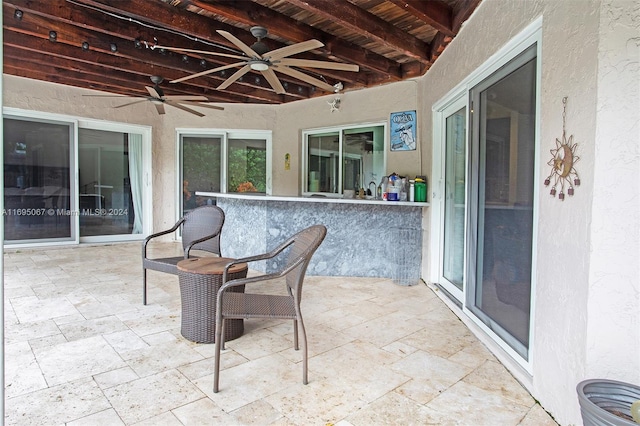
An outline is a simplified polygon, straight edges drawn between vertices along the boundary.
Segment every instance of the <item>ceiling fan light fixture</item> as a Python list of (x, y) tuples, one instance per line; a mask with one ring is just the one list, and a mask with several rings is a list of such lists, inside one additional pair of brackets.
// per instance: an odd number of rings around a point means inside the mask
[(250, 68), (253, 70), (258, 71), (265, 71), (269, 69), (269, 65), (266, 62), (258, 60), (251, 60), (253, 61), (249, 61)]

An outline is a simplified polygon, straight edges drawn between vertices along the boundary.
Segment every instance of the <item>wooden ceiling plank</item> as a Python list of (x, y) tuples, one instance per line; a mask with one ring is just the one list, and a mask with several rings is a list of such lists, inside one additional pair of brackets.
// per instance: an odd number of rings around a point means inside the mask
[(482, 0), (460, 0), (459, 8), (453, 17), (452, 28), (456, 34), (460, 31), (462, 24), (470, 17), (473, 12), (478, 6)]
[[(42, 43), (41, 48), (45, 51), (49, 48), (65, 43), (77, 49), (68, 54), (89, 57), (91, 52), (98, 52), (107, 54), (104, 59), (115, 68), (124, 70), (135, 65), (140, 69), (146, 69), (147, 74), (152, 66), (163, 66), (175, 69), (171, 76), (165, 75), (164, 78), (178, 78), (176, 70), (180, 72), (182, 77), (185, 73), (197, 72), (202, 70), (199, 64), (189, 64), (161, 54), (148, 49), (136, 49), (133, 44), (120, 39), (116, 40), (119, 47), (117, 54), (112, 54), (107, 44), (102, 41), (99, 34), (61, 22), (47, 22), (47, 18), (41, 16), (25, 15), (19, 23), (20, 27), (11, 26), (14, 22), (9, 20), (11, 12), (5, 8), (4, 12), (5, 29), (19, 31), (44, 38), (48, 32), (47, 28), (55, 27), (60, 32), (57, 43)], [(250, 83), (252, 92), (257, 89), (256, 98), (266, 100), (270, 102), (278, 101), (278, 95), (272, 93), (269, 85), (262, 79), (259, 84)], [(308, 96), (308, 89), (301, 91), (297, 90), (298, 86), (291, 85), (295, 91), (292, 95), (294, 99), (302, 99), (301, 93)], [(80, 49), (81, 40), (88, 40), (91, 46), (91, 50), (85, 52)], [(211, 76), (216, 81), (211, 88), (215, 88), (224, 78), (217, 76)], [(102, 49), (98, 49), (94, 46), (101, 43), (104, 45)], [(108, 61), (117, 60), (117, 64)], [(38, 30), (42, 34), (37, 34)]]
[[(72, 72), (85, 77), (87, 82), (94, 84), (99, 83), (101, 87), (107, 87), (105, 80), (105, 67), (97, 64), (81, 64), (71, 59), (58, 57), (54, 60), (49, 56), (42, 55), (37, 52), (20, 49), (9, 45), (5, 50), (4, 58), (6, 63), (17, 65), (21, 63), (28, 62), (34, 66), (28, 68), (55, 67), (57, 71), (56, 75), (67, 72)], [(115, 70), (109, 70), (109, 86), (122, 88), (121, 94), (130, 95), (134, 94), (148, 96), (144, 87), (153, 85), (147, 73), (136, 74)], [(207, 92), (207, 97), (212, 102), (246, 102), (247, 97), (228, 93), (222, 94), (214, 90)], [(186, 85), (169, 85), (163, 82), (162, 86), (167, 94), (193, 94), (193, 88)], [(75, 77), (80, 81), (81, 77)]]
[(318, 50), (337, 59), (358, 65), (365, 69), (377, 72), (391, 74), (391, 78), (397, 80), (401, 78), (399, 67), (396, 62), (347, 41), (278, 13), (259, 4), (245, 1), (206, 3), (199, 0), (188, 0), (186, 3), (233, 21), (247, 26), (262, 25), (268, 25), (269, 34), (294, 42), (301, 42), (311, 39), (317, 39), (325, 43), (325, 47), (320, 47)]
[(404, 32), (395, 26), (347, 1), (321, 0), (289, 0), (288, 2), (294, 4), (298, 7), (337, 23), (341, 26), (354, 32), (362, 34), (371, 39), (382, 44), (388, 48), (425, 63), (429, 63), (428, 54), (430, 45)]
[(440, 32), (449, 36), (455, 36), (456, 32), (453, 31), (452, 26), (453, 11), (451, 7), (445, 3), (437, 0), (426, 1), (422, 0), (386, 0), (399, 7), (403, 10), (438, 30)]
[[(114, 14), (125, 15), (129, 18), (152, 25), (159, 28), (165, 28), (171, 32), (171, 37), (166, 38), (167, 42), (160, 40), (160, 44), (175, 45), (171, 41), (179, 34), (183, 34), (191, 38), (191, 42), (195, 39), (208, 43), (211, 47), (218, 46), (238, 52), (237, 47), (219, 35), (215, 30), (220, 29), (234, 34), (238, 32), (237, 28), (221, 22), (213, 20), (203, 15), (199, 15), (155, 0), (134, 0), (120, 1), (98, 0), (74, 0), (74, 1), (88, 6), (100, 8)], [(342, 81), (356, 82), (358, 73), (346, 73), (338, 71), (327, 71), (323, 74)], [(316, 54), (312, 56), (315, 60), (319, 59)], [(181, 44), (186, 37), (179, 38)], [(278, 47), (284, 47), (283, 43), (278, 43)]]
[[(140, 52), (145, 61), (132, 61), (131, 58), (121, 53), (117, 55), (92, 50), (84, 51), (76, 47), (59, 42), (54, 43), (34, 36), (23, 35), (10, 31), (5, 31), (4, 38), (4, 45), (33, 51), (49, 56), (51, 61), (55, 61), (57, 57), (74, 60), (80, 68), (96, 63), (103, 67), (103, 75), (107, 78), (109, 72), (120, 71), (142, 75), (160, 74), (167, 79), (174, 78), (178, 75), (172, 61), (162, 55), (144, 51)], [(282, 102), (281, 98), (269, 89), (261, 89), (254, 87), (238, 87), (229, 92), (273, 103), (278, 103)], [(189, 94), (200, 95), (207, 95), (206, 91), (214, 91), (218, 83), (214, 82), (207, 90), (197, 89)], [(222, 81), (221, 77), (215, 80)]]

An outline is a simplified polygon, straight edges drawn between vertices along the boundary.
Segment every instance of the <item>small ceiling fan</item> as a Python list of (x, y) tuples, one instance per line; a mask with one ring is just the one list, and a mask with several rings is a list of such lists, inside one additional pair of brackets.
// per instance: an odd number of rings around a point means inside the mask
[(83, 95), (91, 97), (107, 97), (138, 98), (140, 99), (114, 107), (120, 108), (149, 101), (154, 104), (159, 115), (165, 114), (165, 110), (164, 105), (169, 105), (203, 118), (204, 114), (197, 111), (182, 104), (197, 106), (224, 111), (223, 107), (202, 103), (205, 102), (210, 102), (205, 96), (189, 95), (165, 95), (163, 90), (158, 86), (164, 81), (163, 77), (157, 76), (151, 76), (150, 78), (154, 85), (153, 87), (145, 86), (149, 96), (145, 97), (133, 96), (109, 95)]
[(217, 29), (218, 33), (239, 48), (246, 56), (208, 51), (161, 46), (152, 46), (154, 48), (219, 56), (237, 59), (241, 61), (194, 74), (171, 81), (171, 84), (210, 74), (215, 72), (237, 67), (242, 67), (216, 88), (220, 90), (225, 89), (251, 70), (260, 72), (276, 93), (281, 94), (287, 93), (275, 73), (279, 72), (330, 92), (337, 92), (336, 87), (300, 71), (292, 67), (328, 69), (356, 72), (360, 70), (357, 65), (334, 62), (289, 58), (289, 56), (308, 51), (324, 46), (323, 42), (313, 39), (269, 51), (267, 46), (261, 41), (267, 34), (267, 30), (260, 26), (255, 26), (250, 29), (253, 36), (257, 38), (256, 42), (249, 46), (227, 31)]

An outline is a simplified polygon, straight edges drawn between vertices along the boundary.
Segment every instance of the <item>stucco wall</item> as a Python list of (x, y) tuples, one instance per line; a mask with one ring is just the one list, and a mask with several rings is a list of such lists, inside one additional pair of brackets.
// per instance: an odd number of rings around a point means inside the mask
[[(329, 95), (306, 101), (282, 105), (278, 108), (277, 121), (274, 127), (274, 180), (281, 184), (275, 187), (277, 191), (276, 195), (298, 195), (300, 186), (301, 136), (303, 130), (348, 124), (357, 124), (373, 122), (389, 122), (390, 113), (402, 111), (415, 110), (419, 96), (417, 81), (404, 81), (364, 90), (348, 92), (339, 95), (341, 102), (339, 111), (331, 113), (327, 102), (332, 100), (337, 96)], [(401, 175), (413, 176), (426, 172), (426, 168), (421, 164), (420, 155), (424, 149), (426, 140), (419, 140), (417, 151), (391, 152), (387, 149), (387, 173), (395, 172)], [(291, 170), (285, 171), (283, 165), (285, 153), (291, 153)], [(418, 132), (424, 123), (422, 119), (418, 119)]]
[(640, 139), (640, 6), (638, 2), (605, 0), (600, 13), (598, 54), (597, 101), (598, 114), (596, 124), (593, 178), (596, 183), (593, 192), (593, 215), (591, 225), (591, 257), (589, 275), (588, 324), (587, 355), (585, 375), (589, 377), (604, 377), (640, 384), (640, 261)]
[(567, 118), (567, 136), (573, 135), (581, 158), (576, 165), (582, 184), (563, 202), (550, 196), (547, 188), (541, 185), (537, 201), (540, 207), (537, 234), (533, 325), (534, 329), (532, 377), (502, 354), (501, 358), (541, 403), (562, 424), (582, 424), (574, 386), (584, 378), (605, 377), (640, 383), (639, 271), (638, 192), (638, 110), (638, 5), (631, 1), (534, 1), (484, 0), (470, 20), (421, 82), (423, 95), (421, 107), (421, 138), (427, 140), (432, 131), (430, 107), (530, 23), (542, 15), (542, 60), (540, 148), (538, 174), (539, 185), (549, 173), (549, 151), (562, 135), (562, 97), (568, 97)]

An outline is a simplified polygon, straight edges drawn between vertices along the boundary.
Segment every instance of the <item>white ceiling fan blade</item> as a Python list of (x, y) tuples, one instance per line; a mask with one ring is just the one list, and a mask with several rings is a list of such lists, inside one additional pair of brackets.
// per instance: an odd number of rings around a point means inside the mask
[(277, 63), (279, 64), (289, 66), (312, 68), (330, 69), (337, 70), (359, 72), (359, 66), (357, 65), (326, 61), (320, 61), (303, 59), (287, 58), (283, 58)]
[(273, 50), (264, 54), (264, 57), (272, 61), (276, 60), (299, 53), (305, 52), (314, 49), (324, 46), (323, 42), (313, 39), (305, 41)]
[(284, 88), (272, 69), (268, 69), (264, 71), (261, 71), (262, 74), (277, 94), (282, 94), (286, 93), (285, 89)]
[(180, 104), (176, 102), (170, 101), (165, 101), (165, 103), (171, 106), (185, 111), (198, 116), (202, 117), (206, 114), (203, 114), (197, 111)]
[(245, 74), (248, 73), (251, 69), (250, 65), (246, 65), (243, 67), (235, 73), (219, 86), (216, 89), (221, 90), (225, 89)]
[(204, 96), (188, 95), (169, 95), (164, 97), (165, 100), (180, 101), (192, 101), (205, 102), (209, 102), (208, 98)]
[(145, 102), (148, 100), (146, 99), (140, 99), (142, 100), (138, 100), (127, 103), (122, 105), (116, 106), (113, 108), (120, 108), (140, 103)]
[(136, 96), (118, 95), (81, 95), (84, 97), (108, 97), (125, 98), (135, 98)]
[(261, 56), (247, 45), (232, 34), (226, 31), (222, 30), (217, 30), (218, 33), (235, 45), (247, 55), (252, 58), (256, 58), (261, 59)]
[(283, 73), (300, 80), (313, 85), (327, 91), (331, 92), (335, 92), (335, 88), (327, 83), (292, 68), (285, 66), (281, 66), (276, 68), (276, 70)]
[(218, 110), (224, 110), (224, 108), (219, 106), (201, 103), (200, 102), (188, 101), (180, 101), (181, 104), (193, 105), (194, 106), (203, 107)]
[(170, 81), (172, 83), (176, 83), (184, 81), (190, 79), (210, 74), (215, 72), (224, 70), (236, 67), (240, 65), (243, 65), (247, 62), (238, 62), (240, 63), (235, 63), (219, 67), (213, 69), (207, 70), (194, 74), (177, 79)]
[(232, 58), (237, 59), (243, 59), (246, 57), (238, 55), (222, 53), (220, 52), (208, 51), (193, 49), (180, 48), (167, 46), (154, 46), (153, 49), (163, 49), (173, 51), (190, 53), (194, 53), (210, 55), (217, 56)]
[(158, 113), (158, 114), (162, 115), (165, 114), (164, 104), (160, 102), (156, 102), (152, 101), (152, 102), (155, 106)]
[(155, 98), (161, 99), (162, 97), (156, 90), (155, 88), (149, 86), (145, 86), (146, 89), (151, 96)]

